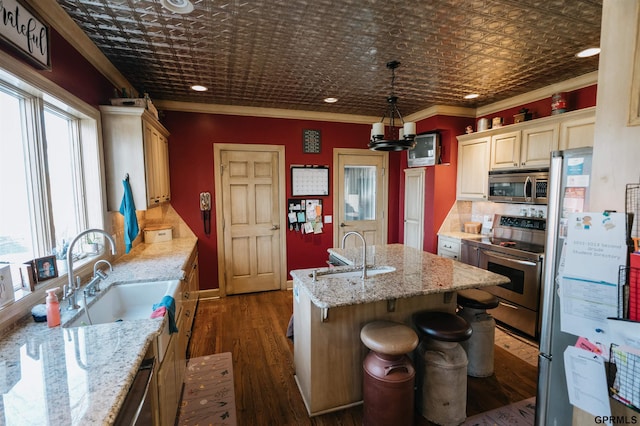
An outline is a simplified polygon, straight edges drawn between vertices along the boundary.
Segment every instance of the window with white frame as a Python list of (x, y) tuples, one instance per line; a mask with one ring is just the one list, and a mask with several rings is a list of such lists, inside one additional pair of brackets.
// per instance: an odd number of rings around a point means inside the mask
[[(90, 226), (103, 228), (104, 222), (101, 183), (101, 167), (97, 134), (97, 111), (53, 85), (54, 95), (0, 68), (0, 264), (20, 265), (32, 259), (57, 254), (59, 266), (63, 263), (64, 248), (75, 235)], [(12, 268), (13, 288), (20, 289), (22, 280), (18, 268)], [(72, 102), (64, 102), (66, 97)]]

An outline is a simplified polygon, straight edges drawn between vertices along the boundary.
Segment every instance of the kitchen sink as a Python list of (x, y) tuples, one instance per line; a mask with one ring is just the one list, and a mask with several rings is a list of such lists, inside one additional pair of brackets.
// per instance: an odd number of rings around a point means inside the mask
[[(330, 270), (328, 271), (318, 272), (316, 276), (317, 280), (331, 278), (331, 279), (338, 278), (360, 278), (362, 275), (362, 268), (357, 268), (359, 269), (344, 271), (345, 270), (335, 271), (336, 272)], [(367, 268), (367, 277), (375, 276), (392, 272), (396, 270), (396, 268), (391, 266), (373, 266)]]
[(123, 283), (116, 283), (110, 286), (89, 303), (87, 307), (91, 320), (90, 324), (85, 308), (70, 321), (64, 324), (64, 327), (73, 327), (99, 324), (140, 319), (149, 319), (152, 312), (153, 305), (161, 301), (165, 295), (170, 295), (177, 301), (180, 288), (180, 280), (170, 280), (168, 281), (158, 281)]

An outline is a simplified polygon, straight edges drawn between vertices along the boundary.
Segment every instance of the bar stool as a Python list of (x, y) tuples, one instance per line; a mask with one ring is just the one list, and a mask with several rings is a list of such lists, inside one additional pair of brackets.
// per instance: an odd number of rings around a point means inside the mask
[(378, 425), (413, 425), (415, 370), (411, 361), (406, 354), (412, 352), (418, 344), (418, 336), (413, 329), (403, 324), (389, 321), (375, 321), (365, 325), (361, 330), (360, 336), (362, 342), (370, 351), (363, 363), (363, 424), (367, 426)]
[(464, 318), (451, 313), (428, 311), (421, 311), (413, 315), (414, 324), (421, 337), (415, 358), (417, 390), (416, 403), (422, 416), (431, 422), (440, 425), (447, 426), (460, 425), (466, 418), (467, 378), (466, 370), (468, 361), (466, 355), (459, 342), (469, 339), (472, 333), (471, 327)]
[(499, 304), (498, 298), (488, 292), (476, 289), (461, 290), (457, 292), (457, 298), (458, 304), (461, 308), (457, 314), (469, 322), (473, 331), (472, 336), (467, 340), (460, 343), (465, 351), (468, 359), (467, 374), (473, 377), (487, 377), (493, 375), (494, 369), (495, 319), (485, 310), (496, 308)]

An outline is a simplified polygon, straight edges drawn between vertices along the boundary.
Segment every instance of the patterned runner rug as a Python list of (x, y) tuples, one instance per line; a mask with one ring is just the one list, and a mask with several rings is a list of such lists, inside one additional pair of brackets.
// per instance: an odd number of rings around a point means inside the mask
[(467, 418), (462, 426), (530, 426), (534, 425), (535, 415), (535, 396), (516, 403), (515, 403)]
[(179, 411), (178, 426), (210, 425), (217, 426), (236, 426), (237, 422), (234, 389), (234, 383), (232, 361), (232, 356), (230, 352), (195, 358), (188, 360), (182, 401)]

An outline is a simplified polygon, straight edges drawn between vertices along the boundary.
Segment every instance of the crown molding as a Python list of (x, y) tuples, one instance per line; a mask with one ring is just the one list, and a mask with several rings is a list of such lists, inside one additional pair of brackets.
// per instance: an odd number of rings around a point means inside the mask
[(55, 0), (25, 0), (31, 8), (51, 26), (87, 60), (117, 88), (123, 87), (130, 88), (131, 84), (97, 47), (93, 42), (71, 18)]
[(423, 110), (422, 110), (404, 117), (406, 121), (417, 121), (439, 115), (476, 118), (476, 108), (461, 107), (442, 105), (436, 105)]
[(162, 100), (154, 100), (153, 103), (159, 110), (170, 110), (184, 112), (190, 112), (214, 114), (246, 116), (319, 121), (350, 123), (351, 124), (370, 124), (380, 120), (379, 117), (307, 111), (301, 111), (284, 109), (253, 107), (235, 106), (174, 101)]
[(596, 84), (598, 80), (598, 71), (594, 71), (577, 77), (554, 84), (520, 95), (491, 104), (476, 108), (476, 117), (481, 117), (540, 100), (540, 99), (549, 98), (555, 93), (573, 91)]

